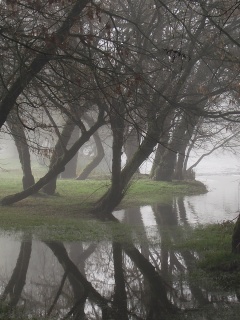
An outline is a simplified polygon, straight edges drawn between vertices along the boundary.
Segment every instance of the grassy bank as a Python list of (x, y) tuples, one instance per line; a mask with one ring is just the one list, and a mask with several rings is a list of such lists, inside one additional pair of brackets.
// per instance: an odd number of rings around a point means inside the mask
[[(57, 194), (53, 196), (48, 196), (40, 193), (10, 206), (1, 206), (0, 213), (1, 228), (6, 230), (14, 228), (17, 229), (22, 229), (36, 228), (45, 230), (51, 227), (56, 229), (60, 235), (66, 234), (66, 239), (71, 235), (77, 234), (77, 239), (82, 232), (78, 230), (83, 230), (85, 235), (88, 228), (87, 218), (90, 217), (88, 213), (91, 207), (104, 193), (109, 186), (109, 180), (103, 180), (98, 178), (94, 179), (89, 179), (84, 181), (70, 180), (63, 180), (59, 179), (57, 183)], [(202, 183), (196, 182), (157, 182), (149, 180), (146, 178), (134, 179), (124, 199), (117, 209), (157, 203), (171, 203), (173, 196), (178, 196), (205, 193), (206, 189)], [(2, 172), (0, 174), (1, 181), (0, 188), (0, 199), (9, 194), (13, 194), (22, 190), (21, 176), (17, 170), (16, 171)], [(96, 228), (90, 228), (92, 233), (94, 229), (103, 229), (98, 227)], [(88, 224), (92, 227), (92, 222)]]

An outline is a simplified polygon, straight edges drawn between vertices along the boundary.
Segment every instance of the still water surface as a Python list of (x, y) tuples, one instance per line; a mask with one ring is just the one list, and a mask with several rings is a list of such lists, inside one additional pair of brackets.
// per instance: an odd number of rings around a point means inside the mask
[[(32, 319), (36, 317), (43, 319), (112, 319), (120, 320), (135, 319), (161, 320), (168, 319), (223, 319), (232, 320), (239, 319), (239, 306), (240, 292), (221, 292), (210, 282), (202, 281), (190, 276), (194, 272), (193, 266), (198, 257), (198, 253), (189, 251), (182, 252), (170, 250), (163, 244), (170, 240), (177, 243), (179, 235), (174, 227), (181, 225), (181, 233), (188, 232), (189, 228), (202, 224), (232, 219), (237, 216), (239, 208), (239, 186), (240, 176), (221, 175), (223, 176), (200, 176), (199, 179), (208, 185), (208, 194), (173, 199), (172, 205), (160, 204), (118, 211), (113, 214), (123, 223), (132, 225), (132, 241), (115, 241), (62, 243), (57, 241), (46, 242), (37, 240), (34, 236), (30, 235), (22, 241), (10, 235), (0, 234), (0, 319)], [(14, 310), (18, 310), (15, 316), (9, 316)]]

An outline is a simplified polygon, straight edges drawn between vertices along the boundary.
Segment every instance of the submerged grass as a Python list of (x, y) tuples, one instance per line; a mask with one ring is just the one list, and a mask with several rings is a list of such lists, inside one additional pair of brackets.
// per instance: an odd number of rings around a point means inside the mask
[(227, 290), (240, 292), (240, 255), (231, 253), (231, 242), (234, 225), (234, 221), (225, 221), (221, 223), (204, 226), (199, 226), (186, 234), (178, 244), (174, 246), (174, 250), (178, 250), (181, 252), (191, 252), (195, 258), (194, 269), (190, 275), (192, 281), (203, 283), (203, 281), (208, 284), (208, 287), (212, 286), (221, 290)]

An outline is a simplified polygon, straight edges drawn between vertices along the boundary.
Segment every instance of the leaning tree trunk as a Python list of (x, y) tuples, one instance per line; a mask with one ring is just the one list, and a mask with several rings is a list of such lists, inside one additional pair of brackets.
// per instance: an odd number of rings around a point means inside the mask
[[(61, 174), (61, 178), (70, 179), (76, 178), (77, 165), (78, 159), (78, 153), (76, 153), (76, 155), (69, 161), (65, 167), (65, 169)], [(79, 127), (77, 126), (75, 126), (68, 143), (67, 145), (68, 149), (70, 147), (78, 140), (79, 136)]]
[(13, 138), (18, 151), (19, 158), (21, 165), (23, 173), (22, 183), (23, 187), (24, 191), (26, 189), (35, 183), (34, 177), (32, 173), (31, 166), (31, 161), (28, 143), (27, 144), (27, 140), (24, 129), (22, 125), (18, 119), (18, 117), (15, 110), (13, 110), (10, 114), (9, 119), (7, 122), (9, 128), (12, 136)]
[[(86, 180), (89, 175), (100, 163), (104, 157), (105, 154), (101, 139), (97, 131), (93, 134), (93, 138), (95, 142), (97, 151), (97, 154), (91, 162), (85, 167), (81, 173), (77, 178), (77, 180)], [(83, 119), (85, 120), (89, 127), (91, 127), (93, 124), (93, 120), (89, 117), (86, 115), (84, 115)]]
[[(123, 195), (123, 191), (121, 179), (121, 163), (122, 151), (124, 140), (124, 116), (119, 116), (118, 112), (113, 112), (110, 118), (113, 137), (112, 150), (112, 169), (111, 186), (106, 195), (105, 195), (98, 201), (97, 210), (100, 210), (101, 213), (108, 213), (112, 211), (112, 208), (116, 207), (122, 199)], [(120, 113), (120, 108), (117, 109)]]
[[(66, 147), (70, 139), (72, 134), (75, 127), (75, 125), (68, 117), (68, 119), (65, 124), (60, 136), (55, 146), (50, 162), (50, 170), (52, 169), (57, 162), (63, 155), (65, 153)], [(49, 195), (53, 195), (54, 194), (56, 190), (56, 186), (57, 176), (56, 176), (45, 185), (42, 189), (43, 192)], [(62, 171), (64, 171), (65, 167), (64, 168)]]
[(77, 180), (83, 180), (87, 179), (90, 174), (100, 163), (104, 157), (105, 153), (104, 152), (104, 148), (103, 148), (101, 140), (97, 132), (93, 135), (94, 142), (95, 141), (97, 152), (96, 156), (94, 158), (83, 170), (77, 178)]

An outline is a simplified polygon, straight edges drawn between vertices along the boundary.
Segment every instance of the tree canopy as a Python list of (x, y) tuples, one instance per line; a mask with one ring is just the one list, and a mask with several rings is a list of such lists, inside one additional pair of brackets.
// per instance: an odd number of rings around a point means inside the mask
[[(232, 136), (236, 137), (238, 131), (235, 124), (240, 121), (239, 98), (240, 89), (239, 68), (239, 1), (198, 1), (122, 0), (94, 0), (59, 1), (29, 0), (21, 0), (1, 1), (0, 8), (1, 17), (0, 24), (0, 128), (24, 139), (31, 149), (39, 153), (49, 152), (51, 159), (48, 175), (32, 186), (33, 180), (29, 183), (31, 191), (27, 189), (16, 199), (21, 199), (45, 186), (64, 169), (68, 162), (89, 139), (100, 128), (105, 126), (112, 136), (112, 184), (109, 190), (96, 206), (97, 210), (109, 211), (121, 200), (133, 175), (152, 152), (157, 150), (152, 177), (158, 179), (172, 179), (173, 175), (180, 177), (187, 155), (194, 141), (203, 141), (206, 132), (213, 134), (221, 128), (228, 128), (231, 121)], [(122, 153), (126, 148), (131, 135), (135, 139), (136, 145), (125, 166), (122, 166)], [(67, 147), (74, 127), (78, 127), (81, 133), (80, 137), (71, 147)], [(51, 139), (51, 147), (43, 147), (45, 139)], [(4, 203), (12, 202), (9, 197)]]

